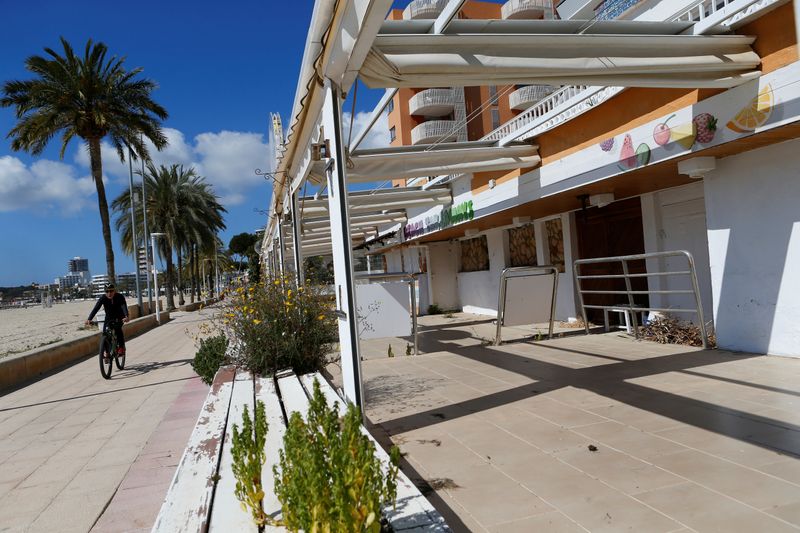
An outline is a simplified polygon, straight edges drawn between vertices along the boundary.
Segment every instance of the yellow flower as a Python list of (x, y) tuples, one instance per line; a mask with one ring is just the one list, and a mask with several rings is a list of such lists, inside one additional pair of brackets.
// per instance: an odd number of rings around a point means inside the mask
[(325, 315), (320, 315), (316, 318), (321, 321), (325, 319)]
[(253, 323), (257, 325), (261, 323), (261, 320), (255, 319), (253, 319)]
[(292, 297), (293, 292), (290, 288), (287, 292), (287, 297), (290, 298)]
[(280, 280), (275, 279), (277, 280), (274, 281), (274, 285), (280, 285)]

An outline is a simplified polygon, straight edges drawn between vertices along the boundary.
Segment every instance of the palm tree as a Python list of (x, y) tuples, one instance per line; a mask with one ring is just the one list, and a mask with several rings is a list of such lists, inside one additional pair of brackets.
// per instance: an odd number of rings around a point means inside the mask
[[(165, 233), (165, 237), (159, 241), (160, 252), (167, 262), (166, 283), (168, 309), (175, 309), (173, 288), (175, 284), (173, 262), (173, 251), (177, 252), (179, 273), (182, 269), (182, 253), (189, 244), (204, 243), (214, 239), (217, 231), (225, 228), (223, 213), (227, 212), (204, 179), (196, 174), (194, 169), (176, 165), (155, 167), (150, 161), (145, 174), (147, 196), (144, 200), (149, 216), (150, 228), (155, 232)], [(134, 248), (129, 211), (130, 207), (130, 195), (124, 191), (111, 204), (117, 216), (115, 223), (122, 236), (123, 248), (130, 253)], [(137, 210), (136, 216), (137, 234), (142, 235), (143, 223), (141, 212)], [(141, 184), (135, 184), (134, 197), (141, 195)]]
[(63, 55), (49, 48), (45, 48), (46, 57), (35, 55), (28, 58), (25, 63), (26, 69), (35, 75), (31, 80), (5, 82), (0, 107), (15, 107), (17, 123), (8, 134), (14, 150), (40, 155), (54, 135), (61, 134), (60, 155), (62, 159), (70, 141), (77, 136), (85, 142), (89, 152), (92, 177), (96, 185), (102, 230), (106, 251), (107, 275), (112, 282), (115, 278), (114, 258), (109, 219), (109, 212), (102, 175), (101, 140), (107, 137), (124, 162), (124, 148), (129, 148), (147, 160), (149, 156), (143, 137), (149, 139), (159, 151), (167, 145), (167, 140), (161, 129), (161, 123), (168, 115), (165, 109), (151, 99), (151, 93), (157, 87), (154, 81), (138, 78), (141, 68), (126, 71), (123, 65), (125, 59), (114, 56), (107, 60), (107, 48), (103, 43), (87, 41), (83, 57), (76, 55), (68, 42), (62, 36)]

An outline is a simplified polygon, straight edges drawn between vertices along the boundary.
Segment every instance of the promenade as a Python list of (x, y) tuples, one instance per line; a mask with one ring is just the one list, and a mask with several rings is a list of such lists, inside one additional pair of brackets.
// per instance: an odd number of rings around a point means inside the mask
[(0, 399), (0, 531), (55, 531), (64, 532), (149, 530), (156, 515), (206, 394), (207, 390), (189, 365), (196, 349), (190, 336), (213, 311), (206, 310), (192, 313), (175, 312), (171, 322), (129, 341), (126, 370), (114, 372), (109, 382), (101, 378), (96, 358), (90, 358), (20, 389), (5, 393)]

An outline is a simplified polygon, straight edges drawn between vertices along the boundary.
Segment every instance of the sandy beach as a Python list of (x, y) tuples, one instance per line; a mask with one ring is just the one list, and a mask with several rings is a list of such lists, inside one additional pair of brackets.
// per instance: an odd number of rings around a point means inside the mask
[[(74, 339), (94, 333), (96, 329), (82, 329), (85, 320), (94, 305), (95, 300), (88, 300), (64, 303), (54, 303), (52, 308), (43, 308), (39, 305), (22, 309), (6, 309), (0, 310), (0, 358), (30, 350), (56, 342)], [(135, 299), (128, 298), (128, 305), (136, 303)], [(162, 305), (164, 300), (162, 296)]]

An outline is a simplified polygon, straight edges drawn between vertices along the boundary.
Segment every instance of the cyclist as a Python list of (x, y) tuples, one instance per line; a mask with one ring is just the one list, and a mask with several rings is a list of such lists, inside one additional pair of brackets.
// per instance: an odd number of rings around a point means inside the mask
[(123, 322), (128, 323), (128, 310), (125, 298), (123, 295), (116, 292), (114, 284), (108, 284), (104, 286), (105, 294), (99, 298), (85, 323), (89, 325), (91, 321), (99, 310), (101, 306), (104, 307), (106, 324), (112, 323), (115, 330), (118, 343), (118, 354), (122, 355), (125, 354), (125, 342), (122, 327)]

